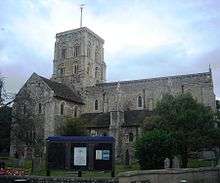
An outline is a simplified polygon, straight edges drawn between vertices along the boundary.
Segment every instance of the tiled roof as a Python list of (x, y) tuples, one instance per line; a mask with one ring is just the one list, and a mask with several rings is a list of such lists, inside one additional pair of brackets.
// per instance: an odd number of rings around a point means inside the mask
[(60, 83), (53, 81), (52, 81), (41, 76), (40, 76), (43, 81), (54, 91), (54, 97), (60, 98), (68, 101), (75, 102), (81, 104), (83, 104), (83, 102), (80, 96), (77, 94), (71, 89), (67, 86), (61, 83)]

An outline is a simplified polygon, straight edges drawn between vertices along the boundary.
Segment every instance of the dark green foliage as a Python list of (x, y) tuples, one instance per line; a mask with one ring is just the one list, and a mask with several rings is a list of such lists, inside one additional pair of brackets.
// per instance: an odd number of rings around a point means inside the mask
[(161, 130), (154, 130), (147, 132), (140, 138), (136, 141), (135, 148), (135, 155), (140, 165), (141, 169), (160, 169), (164, 167), (164, 162), (165, 158), (172, 158), (172, 156), (176, 154), (175, 149), (176, 149), (174, 140), (172, 136), (172, 135), (165, 131)]
[(4, 151), (9, 152), (10, 142), (10, 134), (11, 118), (11, 108), (6, 106), (1, 108), (0, 109), (0, 153)]
[(220, 101), (218, 100), (216, 100), (216, 108), (219, 112), (220, 110)]
[(157, 104), (155, 111), (155, 115), (150, 119), (146, 119), (144, 123), (145, 130), (150, 126), (151, 128), (165, 130), (173, 135), (177, 144), (177, 151), (181, 156), (183, 167), (187, 167), (188, 157), (190, 152), (199, 150), (206, 147), (210, 147), (210, 131), (215, 130), (215, 125), (214, 114), (212, 110), (208, 107), (206, 107), (195, 100), (193, 98), (190, 94), (183, 94), (177, 96), (167, 95), (163, 96), (162, 100)]
[(60, 129), (60, 133), (61, 135), (70, 136), (82, 136), (87, 134), (85, 122), (82, 118), (66, 118), (64, 124), (64, 126)]

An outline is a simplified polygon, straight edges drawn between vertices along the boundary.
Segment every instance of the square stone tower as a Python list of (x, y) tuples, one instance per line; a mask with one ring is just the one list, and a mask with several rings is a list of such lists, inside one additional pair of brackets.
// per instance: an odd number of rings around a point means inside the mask
[(103, 83), (106, 79), (106, 65), (104, 61), (104, 47), (103, 49), (104, 40), (96, 34), (86, 27), (82, 27), (77, 29), (67, 31), (56, 34), (56, 38), (54, 55), (53, 72), (52, 80), (65, 84), (73, 88), (80, 89), (89, 86), (93, 86), (98, 83)]

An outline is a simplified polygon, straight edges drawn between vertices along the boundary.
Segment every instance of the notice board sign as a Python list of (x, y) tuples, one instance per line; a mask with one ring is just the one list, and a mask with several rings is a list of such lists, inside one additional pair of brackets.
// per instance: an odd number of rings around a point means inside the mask
[(113, 165), (112, 163), (113, 157), (113, 144), (109, 143), (96, 143), (94, 147), (94, 169), (97, 170), (111, 170)]
[(52, 137), (48, 137), (47, 142), (47, 165), (48, 170), (51, 169), (62, 169), (79, 171), (90, 170), (110, 170), (114, 172), (114, 156), (115, 138), (108, 136), (97, 136), (93, 137), (89, 136), (54, 136)]
[(110, 150), (96, 150), (96, 160), (102, 160), (106, 161), (110, 160)]
[(86, 166), (87, 164), (87, 147), (74, 147), (74, 166)]

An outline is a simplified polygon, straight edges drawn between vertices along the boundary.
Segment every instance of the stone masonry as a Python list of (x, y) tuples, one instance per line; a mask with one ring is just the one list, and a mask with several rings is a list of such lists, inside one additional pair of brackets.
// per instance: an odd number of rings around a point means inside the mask
[[(40, 108), (40, 113), (43, 117), (44, 140), (49, 136), (59, 134), (56, 130), (62, 123), (66, 116), (77, 117), (81, 116), (87, 118), (89, 122), (88, 132), (92, 135), (111, 135), (116, 138), (116, 156), (118, 161), (132, 160), (134, 155), (133, 148), (133, 142), (141, 132), (140, 123), (145, 117), (150, 115), (158, 100), (160, 100), (164, 94), (168, 93), (174, 95), (189, 92), (199, 102), (215, 110), (215, 97), (213, 89), (212, 70), (204, 73), (200, 73), (148, 79), (114, 82), (106, 82), (106, 65), (104, 61), (104, 40), (96, 34), (86, 27), (80, 28), (59, 33), (56, 36), (53, 66), (53, 74), (50, 80), (42, 77), (34, 73), (22, 88), (17, 95), (17, 98), (23, 90), (27, 90), (31, 92), (31, 97), (35, 102), (35, 110), (34, 115), (39, 115), (39, 106)], [(11, 154), (15, 153), (15, 144), (11, 143)], [(14, 105), (14, 110), (16, 110), (16, 101)]]

